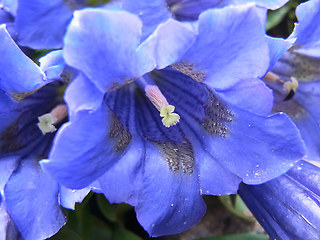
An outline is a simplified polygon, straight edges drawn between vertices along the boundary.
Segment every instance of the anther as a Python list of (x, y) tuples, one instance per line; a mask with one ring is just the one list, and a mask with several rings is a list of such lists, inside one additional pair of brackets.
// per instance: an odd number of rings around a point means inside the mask
[(68, 112), (67, 108), (65, 104), (61, 104), (61, 105), (56, 106), (51, 112), (38, 117), (39, 123), (37, 124), (43, 135), (54, 132), (57, 130), (55, 126), (56, 125), (60, 123), (68, 116)]
[(146, 95), (152, 103), (157, 109), (160, 113), (160, 115), (163, 119), (162, 120), (163, 125), (166, 127), (170, 127), (175, 125), (179, 122), (180, 118), (179, 114), (174, 113), (175, 107), (169, 104), (166, 99), (161, 92), (159, 88), (155, 85), (146, 85), (145, 89)]

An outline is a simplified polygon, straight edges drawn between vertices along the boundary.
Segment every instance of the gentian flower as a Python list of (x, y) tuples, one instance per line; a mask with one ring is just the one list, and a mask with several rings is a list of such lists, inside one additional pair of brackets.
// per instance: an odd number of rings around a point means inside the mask
[[(200, 15), (196, 33), (173, 19), (161, 25), (144, 41), (140, 42), (142, 25), (138, 17), (129, 13), (94, 9), (76, 11), (67, 32), (63, 50), (66, 63), (82, 72), (70, 85), (65, 96), (70, 114), (69, 122), (60, 128), (48, 160), (41, 161), (41, 167), (67, 188), (84, 188), (97, 179), (105, 196), (113, 203), (125, 202), (135, 206), (138, 220), (151, 236), (179, 233), (189, 228), (200, 220), (206, 211), (201, 194), (218, 195), (236, 193), (240, 182), (259, 184), (283, 174), (305, 154), (297, 129), (284, 113), (268, 116), (273, 99), (271, 93), (258, 78), (264, 74), (268, 65), (268, 47), (263, 27), (253, 4), (206, 11)], [(252, 91), (248, 88), (242, 92), (243, 80), (257, 87)], [(239, 107), (251, 106), (249, 111)]]
[(272, 239), (306, 239), (313, 240), (320, 239), (320, 204), (319, 200), (320, 194), (320, 168), (305, 161), (300, 161), (285, 174), (264, 184), (258, 185), (248, 185), (241, 183), (239, 189), (239, 194), (257, 219)]
[[(280, 7), (285, 4), (288, 0), (242, 0), (177, 0), (157, 0), (153, 1), (143, 0), (137, 1), (137, 2), (129, 0), (122, 0), (122, 7), (123, 9), (136, 14), (140, 17), (143, 23), (143, 35), (142, 37), (143, 39), (150, 35), (160, 23), (162, 23), (173, 17), (174, 18), (180, 21), (193, 21), (197, 20), (200, 14), (206, 10), (213, 8), (220, 8), (225, 7), (231, 5), (242, 5), (248, 3), (254, 3), (258, 6), (270, 9), (276, 9)], [(259, 15), (265, 20), (265, 11), (262, 11)]]
[[(68, 208), (73, 208), (76, 201), (81, 201), (90, 189), (84, 189), (78, 192), (72, 193), (72, 190), (61, 187), (49, 176), (41, 170), (38, 161), (47, 156), (55, 134), (51, 133), (65, 121), (67, 114), (66, 107), (59, 93), (62, 83), (61, 81), (54, 81), (46, 76), (42, 70), (27, 57), (22, 52), (11, 38), (4, 25), (0, 25), (0, 53), (2, 57), (0, 61), (0, 108), (0, 165), (1, 217), (1, 231), (8, 237), (12, 234), (20, 234), (25, 239), (44, 239), (53, 235), (64, 225), (66, 220), (59, 203)], [(48, 68), (51, 57), (47, 57), (40, 60)], [(49, 124), (52, 119), (55, 125)], [(13, 231), (16, 226), (17, 232)]]
[[(311, 160), (320, 160), (320, 130), (319, 126), (320, 122), (320, 108), (317, 106), (320, 101), (320, 28), (318, 23), (320, 20), (320, 0), (312, 0), (301, 4), (297, 7), (296, 12), (299, 22), (295, 27), (294, 31), (288, 40), (281, 42), (279, 38), (277, 43), (272, 45), (272, 53), (271, 72), (266, 75), (265, 79), (270, 87), (274, 90), (275, 100), (273, 112), (285, 112), (290, 116), (300, 130), (302, 137), (306, 144), (307, 150), (307, 157)], [(290, 46), (289, 41), (294, 41), (293, 47), (286, 51)]]
[[(16, 30), (18, 33), (18, 37), (17, 41), (19, 45), (26, 46), (35, 49), (40, 49), (44, 48), (46, 49), (61, 48), (63, 43), (63, 38), (68, 25), (72, 17), (74, 10), (88, 6), (90, 4), (90, 0), (53, 0), (47, 1), (31, 0), (19, 0), (15, 22), (16, 26)], [(105, 1), (101, 0), (96, 4), (102, 5)]]

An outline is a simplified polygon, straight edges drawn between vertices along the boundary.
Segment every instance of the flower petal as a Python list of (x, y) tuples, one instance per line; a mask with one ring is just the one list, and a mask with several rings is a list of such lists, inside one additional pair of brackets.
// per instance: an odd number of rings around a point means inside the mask
[[(128, 82), (132, 81), (136, 78), (151, 70), (155, 67), (155, 61), (151, 55), (137, 49), (140, 43), (142, 23), (137, 16), (121, 11), (113, 11), (98, 9), (88, 9), (75, 12), (74, 17), (68, 29), (65, 39), (65, 43), (64, 56), (67, 64), (84, 72), (89, 79), (103, 92), (116, 88)], [(96, 44), (92, 45), (93, 41)], [(143, 50), (148, 51), (148, 49)]]
[(123, 0), (122, 3), (122, 9), (126, 10), (139, 16), (143, 23), (142, 32), (142, 39), (146, 39), (157, 27), (160, 24), (168, 20), (171, 16), (171, 15), (166, 6), (165, 0), (155, 0), (151, 1), (145, 0), (141, 0), (136, 2), (129, 0)]
[(44, 74), (36, 64), (30, 59), (26, 56), (23, 53), (11, 38), (5, 28), (5, 25), (0, 25), (0, 56), (1, 54), (0, 63), (1, 75), (0, 88), (4, 90), (7, 94), (17, 99), (24, 97), (31, 92), (44, 85), (48, 82)]
[(182, 58), (182, 62), (184, 61), (194, 65), (194, 71), (204, 72), (205, 77), (205, 83), (216, 89), (224, 89), (230, 87), (236, 82), (242, 79), (252, 78), (262, 76), (265, 74), (269, 62), (268, 49), (263, 27), (257, 14), (256, 8), (252, 5), (236, 6), (227, 7), (220, 9), (214, 9), (208, 10), (200, 15), (199, 22), (198, 35), (194, 43)]
[(130, 96), (127, 87), (111, 93), (110, 98), (118, 99), (117, 106), (122, 106), (115, 108), (114, 113), (109, 106), (110, 103), (104, 102), (97, 110), (85, 110), (77, 112), (70, 122), (62, 126), (57, 134), (48, 160), (41, 162), (43, 169), (49, 172), (58, 182), (67, 187), (73, 189), (78, 189), (86, 187), (93, 182), (112, 166), (115, 161), (121, 158), (130, 144), (132, 137), (126, 125), (122, 124), (117, 116), (122, 114), (128, 117), (130, 106), (126, 103), (130, 102)]
[(19, 1), (16, 18), (15, 20), (18, 33), (19, 33), (18, 40), (19, 45), (27, 46), (31, 48), (38, 49), (47, 48), (45, 49), (61, 48), (63, 43), (63, 39), (67, 26), (71, 20), (73, 11), (68, 6), (63, 3), (66, 1), (60, 0), (43, 1), (39, 0), (31, 0), (29, 1)]
[(294, 45), (306, 47), (319, 43), (320, 35), (320, 28), (318, 22), (320, 22), (320, 0), (313, 0), (302, 3), (297, 7), (296, 12), (297, 17), (299, 22), (295, 27), (292, 37), (298, 37)]
[(60, 195), (60, 203), (62, 207), (67, 208), (73, 210), (75, 210), (75, 203), (81, 203), (82, 201), (87, 195), (90, 191), (90, 188), (86, 188), (78, 190), (74, 190), (66, 188), (62, 186), (61, 185), (59, 189)]
[(204, 215), (206, 208), (199, 190), (200, 189), (196, 171), (192, 174), (184, 174), (181, 172), (174, 172), (168, 168), (167, 162), (156, 147), (150, 143), (146, 143), (146, 153), (145, 157), (143, 183), (139, 195), (139, 201), (135, 209), (137, 214), (138, 221), (151, 236), (159, 236), (179, 233), (188, 229), (195, 224), (199, 222)]
[(102, 103), (104, 95), (84, 74), (79, 74), (69, 85), (66, 90), (64, 97), (68, 105), (69, 112), (71, 119), (77, 111), (86, 110), (95, 110), (99, 108)]
[(301, 161), (287, 173), (275, 179), (261, 185), (249, 185), (241, 184), (239, 190), (240, 195), (261, 224), (268, 233), (272, 239), (320, 239), (320, 218), (319, 187), (320, 173), (319, 168), (305, 161)]
[(40, 169), (38, 165), (34, 163), (35, 159), (25, 159), (18, 170), (11, 176), (4, 189), (6, 208), (12, 219), (16, 225), (24, 239), (44, 239), (53, 235), (64, 225), (66, 220), (63, 213), (60, 208), (58, 201), (58, 185)]

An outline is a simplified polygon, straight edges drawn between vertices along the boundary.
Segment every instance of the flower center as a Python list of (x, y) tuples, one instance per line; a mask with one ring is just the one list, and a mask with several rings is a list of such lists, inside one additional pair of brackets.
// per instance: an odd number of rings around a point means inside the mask
[(179, 122), (180, 118), (179, 114), (174, 113), (175, 108), (173, 105), (169, 105), (169, 104), (164, 96), (156, 85), (146, 85), (145, 89), (146, 95), (152, 103), (158, 110), (160, 112), (160, 116), (163, 117), (162, 122), (165, 127), (170, 127), (175, 125)]

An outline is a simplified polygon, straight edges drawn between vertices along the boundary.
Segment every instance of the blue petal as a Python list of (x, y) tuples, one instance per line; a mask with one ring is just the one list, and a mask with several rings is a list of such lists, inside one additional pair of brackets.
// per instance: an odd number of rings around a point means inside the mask
[(11, 219), (6, 210), (5, 202), (1, 195), (0, 196), (0, 239), (15, 239), (20, 240), (21, 238), (20, 234), (19, 233)]
[(70, 210), (75, 210), (75, 203), (81, 203), (82, 201), (87, 195), (90, 191), (90, 188), (86, 188), (79, 190), (73, 190), (60, 186), (60, 191), (59, 189), (60, 195), (60, 205), (65, 208), (72, 209)]
[(158, 148), (146, 142), (146, 156), (144, 164), (144, 170), (143, 183), (140, 190), (138, 203), (135, 209), (137, 214), (137, 218), (140, 223), (149, 234), (154, 237), (159, 236), (173, 234), (182, 232), (199, 222), (204, 215), (206, 208), (203, 200), (200, 194), (200, 188), (196, 171), (190, 175), (171, 171), (168, 167), (163, 155), (160, 154)]
[(134, 139), (129, 147), (124, 156), (117, 160), (116, 164), (113, 165), (103, 176), (99, 178), (99, 182), (103, 193), (111, 203), (117, 203), (124, 202), (134, 206), (137, 205), (138, 197), (142, 179), (141, 180), (144, 160), (144, 147), (141, 141)]
[(274, 239), (320, 239), (320, 206), (319, 185), (320, 173), (319, 168), (305, 161), (301, 161), (287, 173), (271, 181), (261, 185), (250, 186), (250, 185), (240, 184), (239, 193), (255, 216), (273, 240)]
[(18, 0), (4, 0), (2, 1), (3, 3), (4, 8), (14, 16), (16, 16), (16, 13), (18, 5)]
[(12, 15), (3, 8), (2, 9), (0, 5), (0, 24), (13, 22), (14, 19)]
[(267, 115), (271, 112), (273, 105), (273, 95), (271, 90), (259, 79), (253, 78), (255, 79), (245, 79), (236, 83), (228, 88), (219, 91), (219, 95), (226, 101), (231, 103), (236, 106), (247, 110), (259, 115)]
[(203, 146), (199, 142), (195, 140), (196, 136), (192, 142), (195, 156), (195, 159), (198, 159), (199, 171), (199, 177), (201, 190), (202, 194), (209, 195), (221, 195), (234, 194), (237, 192), (239, 183), (241, 182), (241, 179), (213, 158), (207, 151), (203, 149)]
[[(142, 25), (137, 16), (125, 12), (111, 11), (99, 9), (88, 9), (75, 12), (74, 17), (68, 29), (65, 39), (65, 43), (64, 56), (67, 64), (84, 72), (89, 79), (96, 84), (99, 89), (103, 92), (116, 88), (151, 70), (155, 67), (155, 62), (152, 55), (149, 54), (147, 49), (139, 51), (138, 47), (140, 42)], [(144, 54), (146, 50), (148, 54)], [(92, 45), (93, 41), (96, 44)]]
[(190, 46), (193, 42), (196, 36), (194, 32), (180, 23), (171, 19), (166, 22), (160, 25), (155, 31), (140, 47), (140, 51), (146, 49), (145, 52), (149, 51), (150, 55), (154, 55), (156, 63), (158, 69), (164, 68), (173, 63), (177, 62)]
[(293, 46), (293, 42), (292, 39), (286, 40), (280, 38), (276, 38), (267, 36), (269, 48), (269, 54), (270, 60), (268, 72), (272, 68), (281, 57), (289, 48)]
[(142, 39), (145, 39), (156, 29), (158, 25), (168, 20), (171, 16), (171, 15), (166, 6), (165, 0), (155, 0), (151, 1), (145, 0), (135, 1), (127, 0), (123, 0), (122, 3), (122, 9), (126, 10), (135, 14), (139, 16), (139, 17), (142, 21), (143, 25), (142, 30)]
[(66, 1), (60, 0), (43, 1), (39, 0), (31, 0), (29, 1), (19, 1), (16, 18), (15, 20), (18, 33), (19, 33), (18, 40), (19, 45), (27, 46), (31, 48), (38, 49), (47, 48), (45, 49), (61, 48), (63, 44), (63, 37), (70, 21), (71, 20), (73, 11), (68, 6), (63, 3)]
[(0, 55), (2, 56), (0, 59), (0, 70), (1, 68), (0, 88), (2, 89), (9, 95), (16, 98), (20, 98), (21, 95), (26, 95), (32, 91), (37, 89), (49, 82), (45, 77), (44, 74), (36, 64), (24, 54), (14, 42), (6, 30), (4, 25), (0, 25)]
[(78, 111), (83, 110), (95, 110), (100, 107), (102, 103), (104, 95), (92, 82), (88, 80), (86, 76), (80, 73), (69, 85), (65, 93), (65, 99), (68, 105), (69, 112), (72, 118), (74, 114)]
[(283, 102), (283, 98), (279, 101), (275, 103), (274, 110), (278, 111), (282, 111), (287, 112), (299, 129), (302, 137), (305, 142), (306, 147), (307, 151), (307, 156), (309, 160), (320, 160), (320, 150), (319, 146), (320, 142), (320, 130), (319, 126), (320, 122), (320, 110), (317, 103), (320, 101), (320, 81), (316, 82), (308, 83), (300, 83), (298, 88), (293, 99)]
[(58, 80), (62, 80), (61, 75), (66, 66), (63, 57), (63, 51), (61, 50), (55, 50), (57, 51), (52, 51), (39, 59), (40, 65), (41, 70), (46, 74), (47, 78), (52, 79)]
[(279, 8), (288, 2), (290, 0), (234, 0), (232, 1), (236, 4), (238, 4), (255, 3), (256, 5), (267, 8), (273, 10)]
[[(131, 138), (130, 134), (106, 104), (102, 104), (101, 107), (94, 111), (90, 110), (84, 110), (77, 113), (70, 122), (62, 126), (57, 134), (48, 160), (41, 162), (43, 169), (47, 171), (60, 183), (68, 188), (77, 189), (86, 187), (93, 182), (112, 166), (115, 160), (120, 158), (130, 142)], [(126, 107), (120, 110), (126, 110)], [(72, 173), (77, 172), (77, 174)]]
[(320, 22), (320, 0), (311, 0), (313, 1), (308, 1), (299, 5), (296, 10), (296, 14), (299, 22), (296, 26), (292, 36), (297, 38), (295, 45), (300, 46), (306, 47), (311, 45), (318, 44), (320, 40), (320, 27), (318, 23)]
[(60, 208), (58, 201), (58, 185), (35, 164), (35, 159), (25, 159), (18, 170), (12, 175), (5, 187), (4, 194), (5, 194), (6, 208), (12, 219), (16, 225), (24, 239), (28, 240), (35, 239), (44, 239), (53, 235), (64, 225), (66, 220), (63, 213)]
[(224, 89), (231, 86), (236, 82), (242, 79), (253, 78), (265, 75), (269, 61), (268, 47), (264, 32), (264, 29), (257, 14), (256, 8), (251, 5), (244, 5), (246, 6), (229, 7), (218, 9), (209, 10), (201, 14), (199, 18), (199, 26), (197, 39), (181, 60), (194, 65), (194, 71), (198, 71), (202, 72), (206, 75), (205, 82), (212, 87), (218, 89)]
[(19, 157), (7, 157), (3, 158), (3, 156), (0, 160), (0, 190), (1, 192), (7, 182), (12, 173), (17, 167), (17, 158)]

